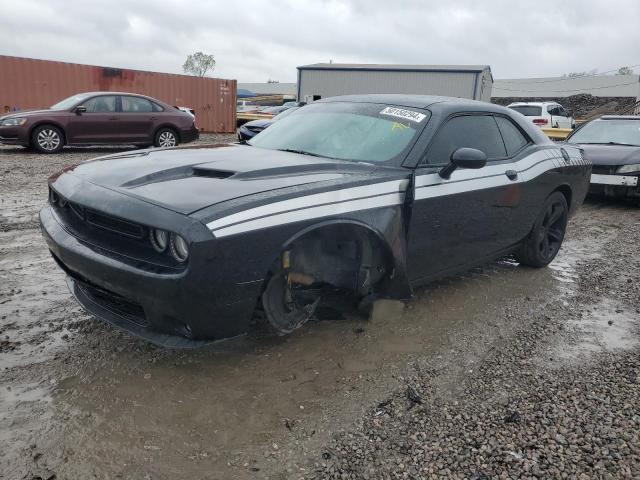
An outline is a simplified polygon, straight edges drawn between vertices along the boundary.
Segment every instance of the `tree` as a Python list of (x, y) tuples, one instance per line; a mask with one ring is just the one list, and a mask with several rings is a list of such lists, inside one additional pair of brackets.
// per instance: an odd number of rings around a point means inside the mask
[(633, 70), (632, 68), (628, 66), (624, 66), (619, 68), (616, 74), (619, 75), (631, 75), (633, 74)]
[(589, 71), (576, 72), (572, 72), (567, 74), (563, 74), (562, 77), (565, 78), (576, 78), (596, 75), (598, 71), (597, 69), (593, 69)]
[(200, 77), (206, 76), (208, 72), (214, 70), (216, 62), (213, 55), (206, 54), (199, 51), (192, 54), (188, 55), (186, 60), (182, 68), (185, 73)]

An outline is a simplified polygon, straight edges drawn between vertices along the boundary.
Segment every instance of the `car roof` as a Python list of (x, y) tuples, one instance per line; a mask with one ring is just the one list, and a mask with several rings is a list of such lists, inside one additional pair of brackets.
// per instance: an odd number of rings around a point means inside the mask
[(494, 106), (494, 104), (467, 99), (452, 97), (428, 95), (390, 94), (361, 94), (359, 95), (348, 95), (329, 97), (318, 100), (312, 103), (348, 102), (357, 103), (373, 103), (403, 106), (423, 109), (435, 104), (454, 104), (459, 107), (467, 106), (475, 108), (480, 106), (489, 107)]
[(559, 105), (559, 103), (557, 102), (515, 102), (510, 104), (509, 103), (508, 107), (519, 106), (536, 106), (555, 105)]
[(640, 115), (604, 115), (600, 117), (599, 116), (598, 120), (640, 120)]
[(90, 96), (101, 95), (119, 95), (136, 96), (145, 98), (157, 101), (154, 97), (152, 97), (142, 94), (131, 92), (108, 91), (95, 91), (93, 92), (82, 92), (74, 95), (86, 95)]

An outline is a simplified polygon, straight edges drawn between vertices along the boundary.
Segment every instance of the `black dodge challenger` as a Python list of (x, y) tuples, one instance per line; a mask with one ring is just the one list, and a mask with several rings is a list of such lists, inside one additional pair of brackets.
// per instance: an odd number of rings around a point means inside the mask
[(49, 204), (40, 212), (41, 227), (54, 259), (68, 275), (69, 287), (80, 303), (92, 314), (162, 346), (189, 347), (247, 332), (256, 310), (278, 334), (286, 334), (306, 323), (326, 292), (344, 291), (365, 305), (377, 297), (407, 299), (417, 285), (511, 253), (523, 264), (541, 268), (553, 260), (563, 241), (568, 217), (584, 201), (592, 168), (575, 146), (558, 146), (517, 112), (491, 104), (444, 97), (396, 95), (365, 95), (329, 98), (313, 103), (276, 123), (245, 145), (227, 144), (135, 151), (98, 158), (65, 170), (49, 180)]

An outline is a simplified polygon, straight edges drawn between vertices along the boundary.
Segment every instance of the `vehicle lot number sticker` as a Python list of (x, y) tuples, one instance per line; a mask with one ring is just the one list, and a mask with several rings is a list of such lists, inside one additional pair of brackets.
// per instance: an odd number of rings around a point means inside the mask
[(394, 107), (385, 107), (379, 114), (384, 115), (391, 116), (404, 119), (409, 120), (413, 122), (419, 123), (426, 118), (426, 115), (414, 111), (402, 109)]

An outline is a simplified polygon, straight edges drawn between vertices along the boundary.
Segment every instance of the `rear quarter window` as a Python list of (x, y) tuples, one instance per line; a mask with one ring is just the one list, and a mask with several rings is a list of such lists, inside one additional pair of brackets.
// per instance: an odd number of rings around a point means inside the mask
[(540, 106), (524, 105), (526, 106), (515, 106), (507, 107), (518, 112), (526, 116), (542, 116), (542, 107)]
[(504, 117), (495, 117), (499, 128), (503, 138), (508, 156), (512, 156), (519, 151), (530, 142), (520, 130), (512, 121)]

